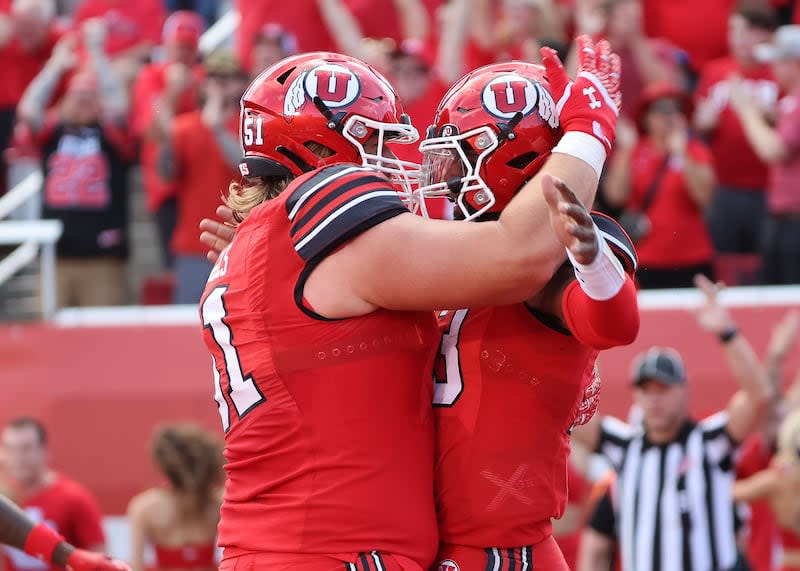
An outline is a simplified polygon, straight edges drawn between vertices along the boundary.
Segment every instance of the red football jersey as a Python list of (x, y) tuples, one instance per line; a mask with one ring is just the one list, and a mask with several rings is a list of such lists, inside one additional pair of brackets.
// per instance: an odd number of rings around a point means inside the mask
[(549, 327), (522, 303), (508, 306), (444, 312), (440, 314), (443, 336), (439, 361), (436, 366), (434, 406), (437, 425), (436, 496), (441, 540), (447, 543), (481, 548), (534, 545), (552, 533), (550, 519), (559, 517), (566, 507), (568, 458), (570, 450), (569, 431), (584, 390), (593, 378), (597, 351), (583, 345), (566, 331)]
[[(95, 548), (104, 544), (105, 540), (102, 524), (102, 514), (96, 501), (82, 485), (59, 474), (55, 481), (34, 495), (24, 498), (19, 505), (35, 523), (43, 522), (65, 537), (66, 541), (80, 548)], [(4, 546), (8, 571), (28, 571), (61, 570), (59, 566), (52, 566), (11, 547)]]
[(433, 312), (376, 311), (361, 317), (333, 320), (317, 315), (303, 297), (303, 285), (311, 270), (328, 254), (358, 234), (396, 215), (408, 212), (387, 179), (371, 170), (351, 165), (336, 165), (317, 170), (296, 179), (280, 196), (253, 209), (211, 273), (201, 305), (205, 341), (214, 360), (215, 393), (226, 434), (227, 481), (218, 535), (225, 559), (246, 553), (287, 554), (339, 554), (376, 550), (409, 557), (425, 569), (433, 562), (437, 544), (433, 481), (433, 426), (431, 372), (440, 336)]

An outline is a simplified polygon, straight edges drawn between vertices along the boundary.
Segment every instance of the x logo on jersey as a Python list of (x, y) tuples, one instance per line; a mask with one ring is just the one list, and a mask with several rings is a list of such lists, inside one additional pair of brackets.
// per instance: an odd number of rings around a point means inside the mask
[(534, 502), (521, 490), (532, 487), (535, 483), (530, 479), (525, 478), (529, 468), (528, 464), (521, 464), (507, 480), (487, 470), (482, 471), (480, 475), (499, 487), (498, 493), (487, 506), (487, 510), (491, 512), (496, 510), (508, 497), (512, 497), (526, 505), (530, 505)]

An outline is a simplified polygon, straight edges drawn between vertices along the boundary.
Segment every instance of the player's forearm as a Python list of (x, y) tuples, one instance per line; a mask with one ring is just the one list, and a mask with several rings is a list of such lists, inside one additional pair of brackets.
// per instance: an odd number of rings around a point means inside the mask
[(590, 208), (594, 200), (598, 179), (596, 172), (589, 164), (573, 156), (557, 153), (550, 157), (542, 170), (524, 186), (502, 213), (498, 222), (506, 237), (508, 246), (514, 248), (529, 266), (532, 291), (537, 291), (550, 279), (555, 271), (565, 260), (566, 255), (563, 247), (554, 235), (549, 219), (549, 211), (542, 192), (542, 177), (547, 174), (562, 180), (584, 206)]
[(4, 497), (0, 497), (0, 542), (24, 551), (28, 554), (65, 568), (69, 556), (75, 549), (65, 542), (55, 531), (43, 524), (36, 525), (24, 512)]
[(25, 541), (34, 525), (22, 510), (21, 510), (4, 497), (0, 497), (0, 542), (20, 549), (24, 548)]
[(638, 335), (640, 323), (636, 288), (630, 277), (626, 277), (623, 287), (612, 298), (601, 301), (588, 297), (576, 280), (564, 292), (562, 303), (564, 318), (570, 330), (576, 338), (584, 344), (598, 350), (603, 350), (618, 346), (630, 345)]

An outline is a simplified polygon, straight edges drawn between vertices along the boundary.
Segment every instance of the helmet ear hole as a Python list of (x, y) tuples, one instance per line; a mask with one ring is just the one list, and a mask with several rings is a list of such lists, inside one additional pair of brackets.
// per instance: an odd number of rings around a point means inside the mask
[(327, 158), (333, 156), (335, 153), (335, 151), (329, 147), (328, 147), (323, 144), (316, 141), (308, 141), (304, 143), (305, 147), (320, 158)]
[(540, 156), (540, 154), (536, 152), (532, 151), (518, 156), (512, 159), (506, 163), (509, 167), (519, 170), (524, 170)]

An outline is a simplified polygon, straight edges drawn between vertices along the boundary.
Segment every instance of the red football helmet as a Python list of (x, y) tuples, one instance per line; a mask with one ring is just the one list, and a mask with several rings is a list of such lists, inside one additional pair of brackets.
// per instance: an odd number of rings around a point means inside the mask
[(446, 197), (455, 201), (465, 219), (472, 220), (488, 213), (500, 213), (525, 182), (538, 171), (561, 136), (556, 108), (542, 66), (515, 61), (482, 67), (466, 75), (451, 88), (439, 105), (434, 124), (428, 129), (428, 138), (419, 145), (424, 157), (420, 207), (424, 210), (424, 197)]
[[(419, 138), (417, 131), (410, 123), (393, 88), (383, 76), (369, 65), (353, 57), (327, 52), (314, 52), (288, 57), (264, 71), (249, 86), (241, 100), (240, 137), (245, 157), (239, 168), (245, 178), (299, 175), (327, 164), (353, 163), (371, 167), (388, 174), (410, 195), (410, 179), (418, 177), (419, 165), (383, 156), (386, 142), (406, 144), (415, 143)], [(365, 144), (376, 134), (375, 152), (365, 151)], [(313, 150), (314, 142), (327, 150), (322, 156)], [(372, 149), (374, 140), (367, 144)]]

